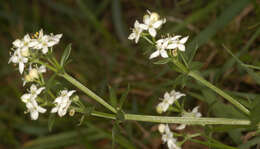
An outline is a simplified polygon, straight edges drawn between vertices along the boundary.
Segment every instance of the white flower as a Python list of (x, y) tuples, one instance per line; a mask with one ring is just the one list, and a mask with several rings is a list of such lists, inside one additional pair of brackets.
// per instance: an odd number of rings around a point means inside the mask
[(184, 37), (183, 38), (179, 40), (179, 38), (182, 36), (176, 35), (178, 36), (171, 37), (169, 42), (169, 46), (168, 44), (167, 49), (173, 49), (177, 48), (181, 51), (185, 51), (185, 49), (186, 49), (184, 44), (185, 44), (189, 37), (188, 36)]
[(177, 141), (173, 136), (173, 134), (170, 129), (168, 125), (166, 124), (167, 125), (163, 124), (160, 124), (162, 128), (163, 126), (164, 130), (160, 130), (160, 131), (162, 134), (162, 139), (163, 143), (167, 143), (168, 148), (171, 149), (180, 149), (180, 148), (177, 144), (176, 145)]
[(146, 26), (146, 27), (149, 33), (152, 37), (155, 37), (157, 33), (156, 30), (157, 29), (161, 27), (161, 25), (165, 23), (166, 21), (166, 19), (160, 19), (160, 17), (157, 13), (153, 12), (152, 13), (148, 11), (148, 14), (143, 17), (144, 26), (145, 24)]
[(38, 41), (37, 45), (34, 46), (35, 49), (41, 49), (43, 54), (46, 54), (48, 52), (48, 48), (51, 47), (52, 47), (57, 44), (58, 44), (59, 41), (62, 36), (62, 34), (54, 35), (53, 34), (49, 35), (45, 35), (44, 36), (43, 31), (42, 28), (39, 32), (39, 34), (37, 38), (37, 43)]
[(38, 119), (39, 113), (45, 113), (46, 111), (47, 110), (38, 105), (38, 102), (37, 104), (36, 99), (41, 92), (46, 88), (42, 87), (38, 89), (37, 89), (36, 85), (32, 84), (30, 88), (30, 89), (29, 93), (22, 95), (21, 100), (25, 103), (28, 110), (28, 112), (30, 112), (31, 119), (34, 120)]
[[(201, 117), (202, 115), (198, 110), (199, 106), (195, 106), (197, 107), (193, 108), (191, 112), (184, 112), (182, 115), (182, 117)], [(184, 124), (182, 124), (177, 127), (175, 128), (178, 130), (182, 130), (186, 128), (186, 125)]]
[(21, 55), (25, 57), (29, 56), (30, 52), (29, 54), (29, 48), (30, 48), (36, 45), (37, 43), (35, 39), (31, 39), (29, 35), (27, 33), (22, 40), (18, 39), (16, 39), (13, 43), (14, 47), (21, 50)]
[(138, 43), (140, 37), (142, 32), (147, 29), (147, 26), (143, 24), (141, 24), (136, 20), (134, 25), (134, 29), (133, 29), (131, 34), (129, 35), (128, 39), (130, 40), (134, 40), (135, 38), (135, 43)]
[(174, 90), (173, 89), (170, 93), (170, 95), (173, 99), (174, 101), (173, 102), (186, 95), (180, 92), (178, 92)]
[(13, 62), (11, 63), (18, 64), (19, 64), (19, 70), (20, 74), (22, 74), (24, 70), (25, 64), (26, 63), (28, 62), (28, 58), (25, 57), (21, 55), (21, 49), (16, 49), (16, 52), (15, 50), (12, 56), (11, 56), (8, 63)]
[(156, 46), (157, 50), (150, 55), (149, 59), (152, 59), (159, 56), (160, 55), (162, 56), (160, 57), (167, 58), (168, 58), (168, 55), (166, 49), (168, 45), (168, 39), (158, 39), (160, 40), (156, 41)]
[(185, 96), (185, 94), (178, 92), (177, 92), (174, 90), (173, 89), (170, 93), (166, 92), (164, 95), (164, 99), (163, 97), (162, 102), (159, 103), (156, 108), (157, 112), (161, 114), (162, 112), (166, 112), (168, 110), (169, 106), (173, 104), (176, 101), (183, 96)]
[(55, 106), (56, 107), (52, 108), (51, 113), (55, 113), (58, 112), (58, 115), (61, 117), (65, 115), (66, 115), (68, 109), (72, 101), (70, 100), (70, 96), (76, 91), (74, 90), (70, 91), (66, 90), (65, 90), (61, 91), (61, 92), (60, 96), (55, 99), (54, 104), (55, 102)]

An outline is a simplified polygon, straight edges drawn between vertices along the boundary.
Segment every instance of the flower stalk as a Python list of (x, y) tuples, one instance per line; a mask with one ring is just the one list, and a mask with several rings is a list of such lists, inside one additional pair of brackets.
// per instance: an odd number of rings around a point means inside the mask
[(213, 85), (209, 82), (203, 78), (197, 73), (193, 71), (191, 71), (187, 74), (191, 77), (195, 79), (211, 89), (227, 100), (231, 103), (237, 108), (243, 112), (247, 115), (250, 115), (250, 111), (246, 108), (240, 103), (229, 95), (220, 89)]
[(100, 97), (93, 92), (78, 81), (66, 73), (60, 75), (62, 76), (62, 77), (74, 85), (86, 94), (104, 106), (112, 112), (115, 113), (117, 113), (116, 109), (110, 105)]

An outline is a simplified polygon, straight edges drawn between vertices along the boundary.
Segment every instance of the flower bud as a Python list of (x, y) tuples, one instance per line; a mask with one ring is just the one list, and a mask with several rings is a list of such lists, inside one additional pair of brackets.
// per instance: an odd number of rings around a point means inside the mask
[(27, 57), (31, 54), (30, 53), (28, 48), (24, 49), (22, 49), (21, 52), (21, 56), (26, 57)]
[(162, 108), (161, 104), (158, 104), (156, 108), (157, 113), (161, 114), (163, 112), (163, 108)]
[(165, 124), (159, 124), (158, 129), (161, 134), (165, 132), (165, 128), (166, 128)]
[(178, 54), (178, 51), (175, 49), (173, 51), (172, 49), (172, 54), (175, 58)]
[(160, 16), (159, 17), (158, 13), (154, 12), (153, 11), (150, 15), (151, 20), (156, 21), (158, 21)]
[(37, 69), (34, 68), (29, 71), (29, 76), (32, 78), (30, 79), (35, 79), (39, 78), (39, 75)]
[(70, 117), (71, 116), (74, 116), (75, 112), (75, 109), (71, 109), (69, 112)]
[(30, 82), (34, 80), (29, 76), (31, 75), (25, 75), (24, 78), (25, 82)]

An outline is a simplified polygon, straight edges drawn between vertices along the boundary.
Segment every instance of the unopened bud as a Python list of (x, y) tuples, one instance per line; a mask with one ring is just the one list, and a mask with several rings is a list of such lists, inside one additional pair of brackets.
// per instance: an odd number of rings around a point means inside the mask
[(24, 49), (22, 49), (21, 52), (21, 56), (26, 57), (27, 57), (31, 54), (30, 53), (28, 48)]
[(178, 51), (175, 49), (176, 50), (172, 50), (172, 54), (175, 58), (178, 54)]
[(71, 109), (69, 112), (70, 117), (71, 116), (74, 116), (75, 112), (75, 109)]
[(35, 79), (39, 78), (38, 70), (34, 68), (29, 71), (29, 75), (33, 81), (34, 78)]
[(158, 129), (160, 133), (164, 133), (165, 131), (165, 126), (166, 128), (165, 124), (160, 124), (158, 127)]
[(157, 113), (161, 114), (163, 112), (163, 108), (162, 108), (161, 104), (158, 104), (156, 108)]
[(151, 20), (156, 21), (158, 21), (160, 16), (159, 17), (158, 13), (154, 12), (153, 11), (150, 15)]

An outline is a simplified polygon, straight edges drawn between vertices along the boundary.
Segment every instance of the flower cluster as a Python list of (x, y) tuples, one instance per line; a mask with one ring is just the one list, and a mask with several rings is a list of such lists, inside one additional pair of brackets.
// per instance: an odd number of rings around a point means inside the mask
[(173, 89), (170, 93), (166, 92), (164, 95), (164, 98), (160, 99), (163, 101), (159, 103), (156, 108), (157, 111), (160, 115), (162, 112), (166, 112), (168, 110), (169, 106), (173, 104), (176, 101), (182, 97), (186, 95), (185, 94), (178, 92), (177, 92), (174, 90)]
[(173, 132), (172, 132), (167, 124), (160, 124), (158, 127), (159, 132), (162, 134), (162, 139), (163, 143), (166, 143), (169, 149), (180, 149), (180, 148), (177, 144), (177, 139), (173, 137)]
[(37, 52), (40, 51), (44, 54), (48, 53), (49, 49), (50, 48), (59, 43), (60, 39), (62, 36), (62, 34), (53, 35), (53, 34), (48, 35), (44, 35), (43, 32), (43, 30), (38, 31), (40, 32), (36, 32), (36, 34), (31, 38), (29, 34), (27, 34), (22, 38), (24, 39), (16, 39), (13, 43), (12, 42), (13, 46), (12, 50), (13, 52), (9, 61), (9, 63), (11, 62), (15, 64), (19, 64), (19, 70), (20, 74), (23, 74), (26, 63), (30, 62), (34, 57)]
[(134, 26), (133, 30), (132, 28), (132, 32), (129, 36), (128, 39), (131, 40), (135, 40), (135, 43), (138, 43), (139, 39), (141, 36), (143, 31), (148, 31), (148, 32), (152, 37), (156, 37), (157, 33), (157, 31), (156, 30), (160, 28), (166, 21), (166, 19), (160, 19), (160, 16), (155, 12), (151, 12), (147, 10), (148, 14), (144, 15), (143, 19), (143, 23), (139, 23), (136, 19)]
[[(149, 58), (150, 59), (160, 56), (164, 58), (168, 58), (169, 54), (173, 56), (177, 56), (179, 50), (183, 52), (186, 49), (184, 44), (187, 42), (189, 36), (183, 37), (179, 35), (171, 36), (168, 35), (166, 38), (157, 39), (159, 40), (154, 41), (157, 34), (157, 30), (165, 23), (166, 23), (166, 19), (160, 19), (160, 17), (157, 12), (152, 12), (148, 11), (148, 14), (144, 15), (143, 20), (144, 23), (140, 23), (136, 20), (134, 24), (134, 29), (133, 27), (132, 32), (127, 39), (131, 40), (135, 40), (135, 43), (138, 43), (140, 37), (143, 37), (150, 42), (153, 42), (156, 47), (156, 51), (152, 52), (152, 53)], [(148, 31), (149, 35), (151, 36), (153, 40), (149, 40), (147, 37), (147, 34), (143, 33), (143, 31)]]
[[(50, 90), (45, 88), (45, 82), (43, 77), (43, 73), (47, 72), (44, 60), (53, 63), (50, 54), (52, 54), (52, 49), (54, 45), (58, 44), (63, 34), (59, 34), (55, 35), (51, 33), (48, 35), (43, 33), (42, 29), (31, 36), (27, 34), (21, 39), (17, 39), (12, 43), (13, 45), (12, 49), (11, 56), (8, 63), (12, 62), (19, 65), (19, 71), (23, 76), (22, 81), (23, 79), (23, 87), (28, 83), (32, 83), (28, 92), (21, 96), (21, 100), (25, 103), (27, 110), (25, 113), (30, 113), (31, 119), (33, 120), (37, 120), (39, 116), (39, 113), (44, 113), (48, 110), (42, 107), (44, 106), (48, 106), (47, 101), (40, 97), (40, 95), (46, 89), (48, 93), (52, 94)], [(58, 112), (59, 117), (65, 116), (72, 102), (70, 98), (75, 91), (64, 90), (60, 92), (60, 96), (56, 98), (51, 106), (56, 106), (52, 108), (51, 113), (55, 113)], [(38, 104), (41, 103), (41, 105)]]

